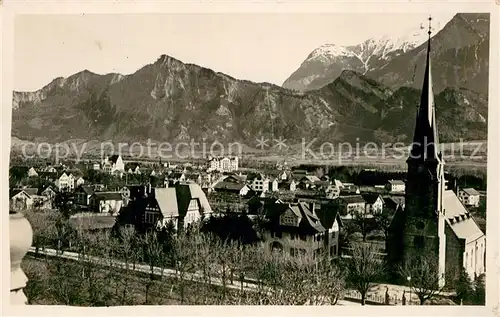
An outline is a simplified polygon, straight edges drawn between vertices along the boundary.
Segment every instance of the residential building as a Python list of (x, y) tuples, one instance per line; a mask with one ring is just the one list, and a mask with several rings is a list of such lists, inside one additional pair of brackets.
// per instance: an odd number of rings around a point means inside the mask
[(339, 207), (340, 214), (342, 217), (351, 218), (354, 216), (355, 212), (360, 212), (365, 213), (366, 203), (362, 195), (350, 195), (348, 196), (340, 196), (337, 200)]
[(75, 181), (74, 176), (70, 173), (69, 175), (65, 172), (63, 172), (55, 181), (56, 188), (60, 191), (73, 191), (75, 187)]
[(28, 171), (28, 177), (37, 177), (38, 175), (37, 171), (33, 168), (35, 167), (31, 167)]
[(260, 193), (269, 191), (269, 186), (270, 180), (262, 174), (258, 173), (247, 177), (247, 182), (248, 182), (251, 189), (256, 192)]
[(458, 191), (458, 197), (460, 200), (465, 206), (478, 207), (480, 202), (480, 193), (473, 188), (460, 188)]
[(191, 224), (199, 220), (203, 217), (208, 217), (213, 212), (204, 193), (199, 185), (194, 183), (188, 184), (178, 184), (174, 187), (166, 188), (148, 188), (137, 195), (131, 195), (135, 198), (129, 203), (128, 208), (123, 212), (133, 213), (138, 212), (139, 217), (135, 219), (135, 225), (141, 229), (155, 228), (160, 229), (165, 226), (170, 222), (173, 223), (176, 230), (184, 230)]
[(246, 196), (251, 190), (251, 188), (243, 182), (240, 182), (237, 178), (233, 176), (229, 176), (216, 183), (213, 187), (213, 190), (217, 192), (224, 192), (235, 193), (241, 196)]
[(433, 264), (438, 268), (427, 273), (435, 274), (435, 278), (439, 281), (437, 286), (444, 287), (447, 281), (453, 281), (458, 279), (463, 267), (472, 279), (485, 272), (486, 236), (480, 229), (473, 217), (466, 209), (453, 190), (446, 189), (446, 183), (444, 175), (444, 159), (439, 145), (435, 107), (432, 85), (430, 55), (431, 42), (429, 35), (423, 88), (421, 94), (421, 101), (418, 109), (412, 145), (407, 162), (408, 167), (405, 191), (405, 209), (398, 208), (391, 222), (390, 233), (387, 242), (388, 264), (394, 268), (413, 260), (417, 256), (421, 256), (427, 259), (435, 259)]
[(381, 195), (380, 194), (372, 193), (363, 193), (361, 195), (365, 201), (365, 214), (369, 215), (373, 215), (382, 212), (382, 210), (384, 206), (384, 201)]
[(85, 181), (83, 178), (84, 177), (77, 177), (75, 181), (75, 187), (78, 187), (84, 185)]
[(402, 193), (405, 192), (405, 182), (401, 180), (389, 180), (387, 185), (387, 189), (391, 192), (397, 193), (398, 192)]
[(93, 163), (92, 168), (94, 170), (100, 170), (100, 164), (98, 163)]
[(106, 156), (101, 165), (104, 172), (106, 172), (112, 174), (116, 172), (119, 173), (124, 173), (125, 171), (125, 167), (121, 155), (113, 155), (110, 157)]
[(9, 191), (10, 207), (12, 209), (17, 211), (29, 209), (33, 207), (33, 201), (32, 197), (24, 190), (19, 188), (17, 189), (12, 189)]
[(95, 212), (102, 213), (108, 213), (112, 215), (117, 215), (120, 211), (123, 205), (123, 198), (121, 192), (111, 191), (107, 192), (94, 192), (91, 196), (90, 200), (92, 208)]
[(330, 225), (329, 229), (324, 227), (320, 219), (312, 207), (306, 203), (273, 203), (265, 206), (266, 210), (266, 217), (269, 221), (264, 234), (265, 245), (268, 250), (273, 251), (279, 251), (295, 256), (303, 254), (309, 254), (313, 256), (317, 256), (325, 253), (335, 255), (338, 251), (338, 243), (339, 221), (335, 215), (329, 223)]
[(236, 156), (229, 156), (227, 157), (215, 157), (210, 159), (209, 162), (209, 171), (217, 171), (222, 173), (225, 172), (233, 172), (238, 170), (239, 168), (239, 158)]
[(91, 198), (94, 193), (94, 191), (93, 187), (89, 186), (83, 186), (85, 185), (81, 186), (75, 190), (74, 201), (75, 204), (85, 207), (89, 207), (91, 204)]

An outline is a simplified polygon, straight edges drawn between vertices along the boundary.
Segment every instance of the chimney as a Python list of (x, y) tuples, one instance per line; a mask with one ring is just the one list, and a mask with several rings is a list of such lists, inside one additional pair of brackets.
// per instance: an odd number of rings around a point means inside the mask
[(152, 190), (151, 185), (151, 183), (148, 183), (148, 194), (151, 194)]

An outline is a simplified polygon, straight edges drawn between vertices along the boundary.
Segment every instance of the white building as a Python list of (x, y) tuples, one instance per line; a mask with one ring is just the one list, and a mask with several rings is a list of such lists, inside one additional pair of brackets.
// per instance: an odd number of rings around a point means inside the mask
[(228, 172), (233, 172), (238, 170), (239, 168), (239, 158), (236, 156), (229, 156), (227, 157), (219, 157), (211, 158), (209, 161), (209, 171)]
[(401, 193), (405, 192), (405, 185), (404, 181), (400, 180), (389, 180), (387, 185), (388, 189), (392, 192), (401, 192)]
[(74, 190), (75, 186), (75, 180), (74, 176), (70, 173), (69, 175), (64, 172), (63, 172), (57, 180), (56, 178), (55, 184), (59, 191), (70, 191)]
[(480, 194), (475, 189), (471, 188), (465, 188), (463, 189), (459, 189), (458, 192), (458, 197), (462, 203), (466, 206), (470, 206), (477, 207), (479, 206), (480, 198)]
[(32, 166), (28, 171), (28, 177), (37, 177), (38, 175), (38, 174), (34, 168)]
[(125, 168), (121, 155), (113, 155), (110, 157), (106, 156), (102, 163), (102, 167), (103, 171), (112, 174), (116, 172), (121, 172), (122, 174), (125, 170)]

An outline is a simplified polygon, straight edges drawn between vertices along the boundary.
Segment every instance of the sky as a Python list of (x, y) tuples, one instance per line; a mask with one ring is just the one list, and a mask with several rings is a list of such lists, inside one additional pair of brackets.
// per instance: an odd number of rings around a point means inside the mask
[[(67, 77), (85, 69), (100, 74), (115, 72), (123, 74), (133, 73), (145, 65), (155, 62), (160, 55), (167, 54), (186, 63), (192, 63), (218, 71), (239, 79), (245, 79), (257, 82), (268, 82), (280, 85), (298, 68), (312, 50), (324, 44), (351, 45), (358, 44), (369, 38), (402, 33), (403, 30), (414, 29), (427, 22), (427, 15), (417, 14), (341, 14), (337, 13), (319, 14), (274, 14), (152, 14), (130, 15), (109, 14), (93, 15), (19, 15), (15, 17), (14, 32), (14, 89), (18, 91), (32, 91), (40, 89), (57, 77)], [(435, 16), (436, 21), (448, 21), (454, 13)]]

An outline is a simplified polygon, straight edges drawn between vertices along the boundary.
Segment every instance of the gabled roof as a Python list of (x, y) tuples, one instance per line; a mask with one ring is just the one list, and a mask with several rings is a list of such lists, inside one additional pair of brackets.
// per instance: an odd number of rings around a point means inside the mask
[(78, 191), (82, 191), (88, 195), (92, 195), (94, 192), (94, 190), (92, 186), (84, 185), (79, 188), (82, 188)]
[(338, 198), (344, 201), (344, 202), (348, 204), (355, 203), (367, 203), (361, 195), (351, 195), (349, 196), (341, 196)]
[(201, 207), (205, 213), (211, 213), (212, 211), (211, 207), (206, 196), (201, 187), (198, 184), (192, 183), (190, 184), (182, 184), (175, 187), (176, 191), (176, 195), (178, 203), (179, 215), (184, 216), (190, 203), (192, 199), (197, 199)]
[(34, 196), (38, 194), (38, 188), (24, 188), (23, 190), (30, 196)]
[(121, 200), (123, 199), (122, 194), (121, 192), (94, 192), (93, 196), (94, 196), (95, 199), (100, 200)]
[(478, 196), (481, 194), (473, 188), (464, 188), (460, 190), (462, 190), (462, 191), (471, 196)]
[(160, 210), (163, 216), (167, 218), (174, 217), (178, 217), (179, 215), (178, 205), (177, 201), (176, 192), (175, 188), (154, 188), (154, 196)]
[(118, 161), (119, 155), (111, 155), (113, 156), (109, 157), (108, 161), (112, 163), (116, 163), (117, 159)]
[(246, 184), (238, 183), (231, 182), (221, 181), (214, 186), (214, 189), (223, 190), (240, 191), (244, 186), (245, 188)]
[(374, 193), (363, 193), (361, 194), (362, 198), (367, 202), (365, 203), (371, 204), (375, 203), (380, 196), (381, 198), (381, 195)]
[(29, 197), (31, 196), (22, 189), (16, 188), (17, 189), (13, 189), (9, 190), (9, 198), (11, 198), (17, 195), (22, 192), (23, 193)]
[(389, 182), (388, 180), (389, 184), (394, 185), (405, 185), (405, 182), (401, 180), (389, 180)]
[(315, 212), (317, 213), (317, 214), (323, 226), (328, 229), (332, 227), (336, 219), (339, 225), (339, 226), (343, 226), (342, 221), (338, 212), (339, 211), (332, 208), (323, 208), (323, 207)]
[(443, 208), (445, 212), (446, 220), (455, 234), (460, 239), (464, 239), (467, 243), (483, 236), (484, 234), (474, 220), (470, 214), (452, 190), (446, 190), (443, 194)]

